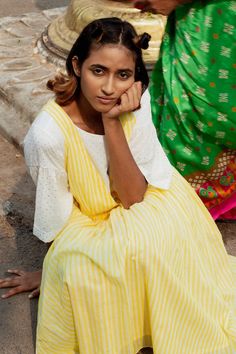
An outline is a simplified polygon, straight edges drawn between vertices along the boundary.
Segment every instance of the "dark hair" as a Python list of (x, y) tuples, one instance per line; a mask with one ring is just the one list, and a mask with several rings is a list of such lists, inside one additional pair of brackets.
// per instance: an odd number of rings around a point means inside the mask
[(142, 57), (142, 49), (147, 49), (148, 47), (151, 36), (146, 33), (138, 36), (133, 26), (128, 22), (115, 17), (110, 18), (104, 18), (93, 21), (84, 28), (71, 49), (66, 61), (66, 65), (67, 75), (61, 74), (57, 75), (53, 80), (48, 80), (47, 87), (55, 93), (57, 102), (62, 105), (69, 103), (80, 90), (80, 79), (74, 72), (72, 64), (72, 58), (76, 56), (78, 59), (79, 65), (82, 66), (83, 62), (89, 57), (91, 49), (95, 46), (99, 47), (106, 44), (121, 44), (134, 53), (136, 62), (135, 69), (135, 81), (142, 81), (143, 90), (148, 87), (149, 79)]

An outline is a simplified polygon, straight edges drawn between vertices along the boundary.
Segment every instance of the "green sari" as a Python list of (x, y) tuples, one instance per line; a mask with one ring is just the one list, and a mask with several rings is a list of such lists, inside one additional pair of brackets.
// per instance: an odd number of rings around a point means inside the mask
[(157, 130), (160, 141), (170, 161), (189, 182), (195, 189), (215, 219), (224, 214), (231, 218), (236, 218), (236, 75), (236, 1), (210, 0), (212, 1), (198, 1), (179, 7), (169, 16), (159, 59), (156, 64), (152, 78), (151, 91), (153, 120)]

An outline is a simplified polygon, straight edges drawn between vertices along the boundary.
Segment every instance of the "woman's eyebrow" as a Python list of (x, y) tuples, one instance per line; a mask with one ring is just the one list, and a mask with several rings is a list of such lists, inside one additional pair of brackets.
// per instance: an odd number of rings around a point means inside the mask
[(89, 67), (94, 68), (98, 68), (98, 67), (102, 69), (107, 70), (108, 68), (100, 64), (93, 64)]
[[(100, 68), (104, 70), (108, 70), (109, 69), (101, 64), (93, 64), (89, 67), (92, 68)], [(117, 72), (124, 72), (131, 73), (132, 75), (133, 71), (133, 70), (129, 68), (121, 68), (123, 69), (118, 69)]]

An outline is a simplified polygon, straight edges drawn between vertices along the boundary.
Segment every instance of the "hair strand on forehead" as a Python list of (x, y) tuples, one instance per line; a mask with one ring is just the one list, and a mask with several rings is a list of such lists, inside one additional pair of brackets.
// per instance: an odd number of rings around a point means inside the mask
[(96, 28), (95, 26), (93, 33), (92, 31), (91, 37), (94, 38), (96, 43), (98, 43), (102, 40), (103, 32), (104, 32), (103, 29), (102, 23), (101, 21), (97, 21), (97, 23)]

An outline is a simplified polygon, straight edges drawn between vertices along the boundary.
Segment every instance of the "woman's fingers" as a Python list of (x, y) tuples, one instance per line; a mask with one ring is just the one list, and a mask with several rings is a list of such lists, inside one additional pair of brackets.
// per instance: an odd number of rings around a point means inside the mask
[(140, 82), (136, 82), (135, 89), (136, 90), (135, 95), (135, 105), (137, 109), (139, 107), (142, 94), (142, 83)]
[(137, 86), (135, 82), (127, 92), (128, 98), (129, 110), (131, 111), (135, 109), (136, 103), (135, 105), (136, 100), (137, 90), (136, 86)]
[(136, 82), (122, 95), (122, 99), (121, 101), (124, 108), (124, 111), (132, 111), (138, 108), (140, 104), (141, 95), (142, 89), (141, 82)]
[(190, 3), (194, 0), (145, 0), (136, 0), (138, 1), (134, 1), (134, 7), (135, 7), (143, 12), (147, 12), (158, 13), (167, 16), (173, 11), (175, 10), (177, 6), (188, 3)]
[(130, 103), (129, 93), (127, 90), (121, 97), (120, 111), (122, 112), (126, 112), (129, 111), (129, 104), (130, 106), (129, 101)]
[(28, 297), (31, 299), (31, 298), (35, 298), (39, 296), (40, 292), (40, 287), (38, 287), (38, 288), (34, 290), (30, 293)]
[(16, 269), (12, 269), (14, 270), (10, 269), (6, 271), (9, 273), (19, 275), (24, 275), (26, 272), (22, 270)]
[(23, 279), (19, 278), (25, 275), (25, 272), (17, 269), (13, 270), (8, 270), (7, 272), (12, 274), (16, 274), (17, 276), (0, 279), (0, 290), (1, 288), (5, 288), (18, 287), (20, 284), (21, 286), (21, 280)]
[(7, 271), (12, 274), (16, 274), (16, 276), (10, 277), (4, 279), (0, 279), (0, 288), (13, 288), (4, 294), (3, 293), (2, 298), (7, 298), (16, 294), (24, 292), (33, 290), (33, 297), (37, 296), (39, 289), (41, 281), (41, 276), (42, 272), (41, 271), (31, 272), (26, 272), (21, 270), (16, 269), (12, 270)]
[(116, 118), (121, 114), (126, 112), (130, 112), (135, 110), (140, 107), (140, 102), (142, 91), (142, 86), (141, 82), (134, 82), (130, 88), (121, 95), (119, 103), (115, 105), (106, 114), (103, 114), (104, 119), (105, 117), (110, 119), (112, 118)]
[(4, 298), (2, 299), (8, 298), (17, 294), (20, 293), (24, 292), (24, 289), (23, 291), (22, 286), (17, 286), (8, 291), (0, 297)]
[[(152, 6), (150, 1), (146, 0), (144, 1), (137, 1), (134, 3), (134, 7), (142, 11), (143, 12), (150, 12), (155, 14), (158, 13), (158, 12), (159, 7), (157, 10), (155, 6), (156, 5)], [(160, 13), (164, 14), (163, 13), (162, 10)]]
[[(9, 277), (2, 279), (0, 279), (0, 288), (4, 288), (13, 287), (17, 286), (21, 284), (21, 281), (20, 276), (16, 276), (14, 277)], [(22, 277), (25, 274), (21, 274)]]

